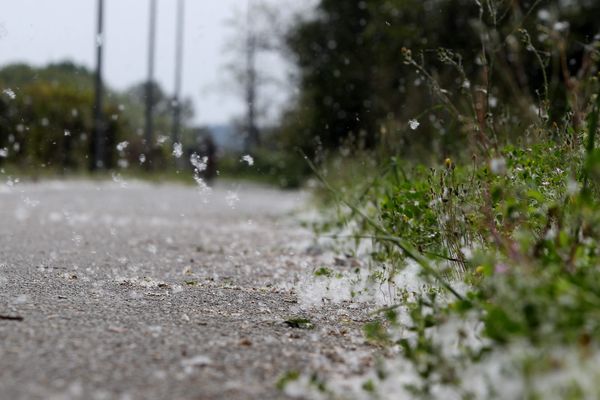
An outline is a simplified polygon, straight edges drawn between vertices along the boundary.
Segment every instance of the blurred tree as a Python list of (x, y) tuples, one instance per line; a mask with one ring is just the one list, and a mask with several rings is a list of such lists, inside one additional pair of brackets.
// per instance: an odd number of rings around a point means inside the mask
[(56, 167), (62, 170), (72, 169), (84, 165), (87, 154), (88, 141), (91, 124), (92, 85), (91, 74), (84, 68), (65, 62), (38, 69), (22, 64), (11, 65), (0, 70), (0, 86), (13, 94), (12, 98), (6, 101), (0, 116), (0, 143), (8, 146), (9, 154), (8, 160), (18, 161), (21, 165), (31, 167)]
[[(319, 148), (334, 149), (347, 142), (369, 148), (385, 140), (391, 151), (413, 152), (419, 146), (429, 149), (436, 145), (442, 154), (451, 146), (462, 147), (465, 142), (464, 118), (457, 118), (455, 111), (472, 118), (483, 135), (514, 135), (514, 132), (502, 132), (501, 119), (490, 120), (490, 110), (495, 107), (495, 114), (520, 116), (525, 123), (535, 117), (533, 110), (548, 107), (551, 121), (560, 121), (567, 108), (577, 114), (568, 77), (582, 79), (582, 66), (589, 77), (596, 67), (597, 50), (590, 45), (600, 30), (596, 16), (600, 14), (600, 2), (589, 0), (570, 2), (555, 0), (541, 1), (449, 0), (365, 0), (353, 2), (321, 0), (312, 15), (297, 22), (288, 32), (287, 43), (299, 68), (300, 89), (293, 105), (285, 113), (282, 123), (282, 140), (289, 149), (298, 146), (309, 152)], [(417, 133), (406, 128), (409, 120), (418, 116), (426, 117)], [(411, 48), (413, 65), (408, 65), (402, 51)], [(450, 103), (457, 110), (439, 110)], [(440, 100), (440, 92), (448, 99), (447, 104)]]
[[(94, 151), (91, 136), (93, 124), (93, 74), (85, 68), (69, 62), (65, 62), (36, 68), (23, 64), (10, 65), (0, 69), (0, 148), (6, 157), (0, 157), (0, 162), (13, 162), (25, 167), (36, 169), (40, 167), (55, 168), (61, 171), (86, 168)], [(137, 165), (143, 150), (142, 145), (145, 91), (144, 84), (139, 84), (122, 93), (107, 90), (107, 99), (102, 110), (106, 118), (106, 168), (114, 168), (118, 165)], [(154, 89), (155, 115), (158, 136), (153, 146), (159, 165), (166, 168), (172, 152), (167, 139), (170, 131), (170, 99), (157, 84)], [(183, 127), (188, 126), (193, 115), (190, 99), (184, 99), (182, 103)], [(131, 144), (117, 151), (117, 144), (124, 141)]]
[(269, 88), (281, 84), (270, 73), (267, 67), (270, 57), (281, 55), (285, 48), (283, 40), (285, 23), (280, 9), (261, 1), (248, 0), (246, 9), (244, 14), (238, 13), (229, 24), (235, 28), (226, 49), (231, 52), (231, 61), (227, 66), (234, 80), (235, 91), (243, 100), (246, 109), (244, 117), (236, 119), (235, 124), (243, 135), (245, 152), (249, 152), (264, 144), (262, 133), (265, 128), (266, 118), (270, 104)]
[[(301, 84), (302, 91), (299, 120), (309, 128), (311, 136), (318, 136), (322, 144), (329, 148), (339, 146), (342, 141), (352, 136), (359, 139), (368, 147), (374, 145), (374, 119), (371, 112), (373, 91), (371, 78), (373, 74), (373, 58), (372, 43), (365, 40), (370, 17), (366, 2), (341, 2), (333, 0), (322, 0), (318, 8), (316, 19), (298, 24), (289, 34), (288, 43), (300, 68), (302, 77)], [(315, 142), (310, 137), (302, 147)]]

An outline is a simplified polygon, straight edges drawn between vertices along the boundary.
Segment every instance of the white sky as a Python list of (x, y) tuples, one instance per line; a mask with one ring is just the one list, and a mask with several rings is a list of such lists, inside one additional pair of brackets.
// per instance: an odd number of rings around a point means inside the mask
[[(26, 62), (37, 66), (68, 59), (93, 69), (95, 62), (94, 40), (96, 27), (96, 0), (0, 0), (0, 66), (15, 62)], [(195, 123), (214, 124), (226, 123), (243, 111), (243, 104), (231, 90), (230, 78), (223, 67), (231, 57), (225, 48), (233, 33), (227, 23), (236, 13), (245, 10), (247, 0), (186, 0), (185, 42), (183, 76), (183, 97), (192, 97), (195, 107)], [(108, 85), (117, 89), (123, 89), (146, 79), (149, 0), (105, 0), (105, 30), (104, 79)], [(168, 93), (172, 93), (174, 85), (174, 53), (176, 6), (176, 0), (158, 0), (157, 37), (155, 77)], [(281, 74), (286, 68), (283, 63), (269, 64)]]

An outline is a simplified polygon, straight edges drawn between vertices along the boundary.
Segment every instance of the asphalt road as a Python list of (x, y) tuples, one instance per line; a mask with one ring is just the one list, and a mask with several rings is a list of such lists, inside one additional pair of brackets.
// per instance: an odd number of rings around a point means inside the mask
[[(285, 371), (320, 372), (352, 370), (344, 356), (361, 349), (359, 312), (348, 315), (343, 309), (326, 306), (308, 309), (300, 305), (292, 284), (324, 260), (311, 249), (312, 234), (301, 227), (292, 212), (305, 202), (304, 194), (253, 187), (218, 187), (210, 193), (200, 193), (196, 187), (117, 182), (47, 182), (38, 184), (0, 183), (0, 399), (262, 399), (287, 397), (274, 386)], [(283, 322), (291, 317), (309, 317), (316, 329), (296, 329)]]

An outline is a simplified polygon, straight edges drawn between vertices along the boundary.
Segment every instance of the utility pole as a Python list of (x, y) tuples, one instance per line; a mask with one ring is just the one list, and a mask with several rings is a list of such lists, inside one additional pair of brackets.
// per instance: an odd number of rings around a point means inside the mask
[(153, 127), (153, 117), (154, 95), (153, 91), (154, 79), (155, 44), (156, 34), (156, 0), (150, 0), (149, 31), (148, 66), (148, 77), (146, 85), (146, 97), (145, 120), (145, 146), (146, 168), (150, 170), (152, 161), (151, 157), (152, 153)]
[(103, 169), (105, 166), (105, 129), (103, 117), (103, 84), (102, 73), (103, 55), (104, 37), (103, 28), (104, 0), (97, 0), (97, 30), (95, 38), (96, 56), (95, 87), (95, 95), (93, 112), (94, 114), (94, 123), (92, 139), (92, 147), (93, 153), (90, 165), (92, 170)]
[(184, 0), (178, 0), (176, 27), (175, 75), (173, 106), (173, 116), (172, 139), (173, 144), (180, 142), (181, 116), (181, 94), (182, 76), (184, 32)]
[(256, 122), (257, 73), (256, 68), (255, 61), (257, 49), (257, 38), (253, 28), (253, 4), (252, 0), (248, 0), (247, 5), (246, 59), (246, 94), (247, 112), (246, 129), (245, 148), (247, 152), (251, 150), (259, 144), (259, 134)]

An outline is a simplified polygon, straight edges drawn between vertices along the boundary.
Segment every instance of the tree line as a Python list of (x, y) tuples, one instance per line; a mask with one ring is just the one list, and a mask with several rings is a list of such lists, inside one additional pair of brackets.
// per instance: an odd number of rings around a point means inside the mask
[[(47, 168), (62, 171), (71, 171), (92, 168), (93, 143), (92, 139), (93, 121), (93, 72), (84, 67), (68, 62), (64, 62), (37, 68), (24, 64), (13, 64), (0, 69), (0, 87), (4, 88), (0, 96), (0, 163), (11, 163), (27, 169)], [(171, 99), (158, 84), (154, 83), (154, 120), (157, 134), (155, 142), (150, 147), (152, 155), (145, 155), (143, 141), (145, 83), (141, 83), (121, 92), (106, 87), (107, 99), (102, 110), (105, 120), (106, 167), (110, 169), (120, 166), (139, 166), (145, 158), (152, 156), (153, 163), (158, 167), (165, 166), (171, 163), (172, 146), (168, 139), (171, 128)], [(184, 100), (182, 107), (182, 116), (188, 132), (187, 137), (191, 137), (190, 121), (193, 114), (190, 100)]]

